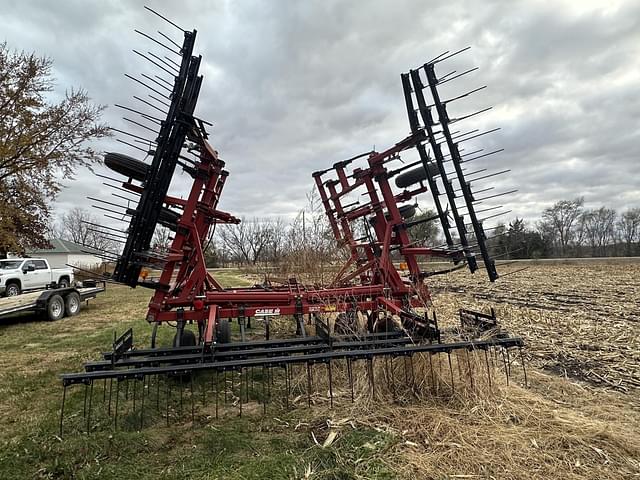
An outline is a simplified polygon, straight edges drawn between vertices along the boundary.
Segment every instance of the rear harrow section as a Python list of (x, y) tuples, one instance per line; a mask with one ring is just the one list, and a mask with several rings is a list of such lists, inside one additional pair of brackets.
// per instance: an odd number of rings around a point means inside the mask
[[(285, 382), (278, 389), (282, 407), (293, 408), (295, 403), (291, 396), (296, 392), (298, 400), (306, 396), (308, 405), (319, 401), (313, 390), (318, 378), (313, 376), (314, 367), (323, 365), (329, 393), (328, 403), (332, 408), (339, 397), (354, 400), (354, 370), (360, 366), (366, 374), (369, 392), (375, 392), (376, 381), (393, 382), (393, 390), (412, 389), (433, 377), (433, 372), (416, 372), (413, 367), (414, 357), (427, 354), (432, 364), (434, 356), (445, 355), (449, 361), (436, 360), (438, 365), (450, 365), (450, 391), (455, 392), (454, 370), (451, 366), (451, 353), (479, 352), (486, 362), (486, 374), (491, 384), (491, 372), (496, 367), (489, 365), (500, 351), (505, 360), (504, 369), (507, 379), (511, 373), (511, 357), (507, 350), (522, 347), (524, 342), (517, 337), (478, 339), (444, 343), (416, 343), (402, 331), (354, 336), (331, 336), (329, 340), (320, 335), (286, 339), (242, 342), (233, 342), (226, 344), (136, 350), (132, 348), (122, 351), (122, 339), (117, 339), (111, 352), (105, 352), (101, 361), (85, 363), (85, 372), (63, 374), (62, 379), (64, 389), (60, 420), (60, 435), (64, 434), (65, 406), (68, 388), (77, 385), (84, 386), (82, 427), (88, 431), (109, 425), (113, 428), (140, 428), (147, 424), (164, 420), (168, 423), (190, 415), (192, 421), (204, 421), (199, 411), (215, 404), (216, 418), (221, 408), (228, 409), (232, 404), (241, 416), (244, 404), (262, 402), (265, 413), (274, 389), (274, 377)], [(404, 363), (404, 382), (397, 382), (401, 375), (390, 375), (388, 369), (400, 357)], [(381, 379), (376, 377), (373, 361), (386, 365)], [(337, 384), (336, 370), (342, 370), (342, 384)], [(471, 380), (458, 372), (458, 383)], [(467, 374), (475, 375), (470, 366)], [(67, 413), (66, 417), (79, 418)], [(298, 386), (293, 393), (293, 383)], [(185, 393), (188, 400), (185, 408)]]
[[(348, 259), (327, 285), (304, 284), (294, 277), (245, 288), (225, 288), (207, 271), (204, 252), (216, 228), (241, 222), (238, 218), (217, 208), (229, 173), (215, 148), (209, 142), (208, 123), (194, 115), (203, 80), (199, 72), (202, 57), (194, 55), (196, 31), (180, 30), (182, 43), (142, 35), (169, 52), (137, 54), (159, 69), (160, 76), (127, 77), (148, 90), (146, 97), (134, 96), (147, 110), (120, 107), (139, 116), (138, 121), (124, 120), (145, 130), (123, 131), (122, 144), (147, 154), (151, 163), (114, 151), (105, 155), (105, 163), (119, 178), (102, 176), (125, 204), (91, 198), (108, 219), (124, 223), (122, 229), (91, 223), (88, 228), (122, 245), (118, 250), (98, 253), (116, 266), (110, 281), (153, 290), (146, 317), (152, 329), (151, 349), (135, 349), (131, 329), (113, 341), (113, 348), (98, 361), (87, 363), (83, 372), (61, 375), (64, 388), (60, 424), (63, 433), (68, 387), (84, 384), (83, 421), (88, 432), (93, 429), (92, 418), (100, 423), (137, 428), (153, 421), (152, 416), (171, 419), (188, 407), (195, 421), (195, 405), (214, 396), (218, 416), (222, 391), (226, 402), (241, 408), (249, 402), (259, 400), (266, 411), (276, 377), (284, 382), (284, 406), (289, 407), (292, 392), (306, 397), (309, 407), (318, 396), (313, 393), (322, 381), (327, 379), (330, 405), (341, 398), (333, 384), (341, 380), (353, 401), (357, 379), (367, 378), (369, 392), (375, 396), (380, 373), (373, 363), (384, 364), (383, 378), (393, 387), (416, 389), (427, 382), (438, 395), (433, 364), (449, 366), (449, 392), (456, 390), (451, 356), (467, 358), (467, 379), (475, 383), (469, 356), (481, 351), (490, 383), (489, 351), (500, 351), (508, 381), (511, 363), (510, 350), (522, 347), (522, 340), (499, 331), (495, 316), (463, 310), (457, 336), (441, 331), (435, 314), (429, 315), (431, 304), (428, 277), (467, 267), (472, 273), (484, 268), (491, 282), (499, 278), (482, 221), (480, 212), (497, 210), (485, 202), (501, 195), (480, 195), (492, 188), (476, 183), (503, 173), (468, 172), (467, 163), (493, 154), (462, 153), (459, 144), (491, 132), (453, 131), (451, 126), (475, 114), (451, 118), (449, 105), (473, 92), (442, 100), (440, 86), (464, 74), (437, 76), (438, 65), (456, 54), (444, 54), (400, 76), (411, 133), (382, 151), (369, 151), (311, 174), (337, 244), (348, 252)], [(411, 235), (416, 226), (439, 221), (446, 243), (436, 247)], [(272, 339), (270, 319), (277, 316), (291, 318), (296, 328), (296, 338)], [(179, 197), (168, 194), (177, 167), (192, 179), (189, 192)], [(177, 328), (172, 348), (156, 348), (157, 327), (168, 323)], [(164, 251), (151, 249), (152, 238), (158, 225), (171, 230), (170, 246)], [(251, 319), (262, 319), (265, 327), (264, 340), (248, 340)], [(451, 262), (451, 267), (440, 271), (426, 271), (424, 260), (432, 256)], [(434, 216), (418, 216), (418, 201), (433, 202)], [(429, 371), (414, 372), (413, 365), (416, 356), (429, 359)], [(101, 412), (97, 418), (95, 386), (102, 382)], [(396, 383), (397, 363), (404, 363), (404, 382)], [(233, 341), (230, 321), (238, 321), (239, 338)], [(313, 373), (318, 364), (326, 369), (321, 378)], [(148, 269), (160, 270), (159, 278), (149, 278)], [(153, 12), (175, 29), (176, 24)], [(411, 152), (418, 161), (402, 158)], [(362, 368), (362, 375), (353, 375), (355, 367)]]

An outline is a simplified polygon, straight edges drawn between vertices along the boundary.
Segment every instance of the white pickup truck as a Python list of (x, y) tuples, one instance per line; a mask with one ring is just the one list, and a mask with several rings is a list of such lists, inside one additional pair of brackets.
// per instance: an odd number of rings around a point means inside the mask
[(54, 286), (58, 288), (65, 288), (70, 286), (74, 280), (73, 269), (69, 268), (50, 268), (46, 259), (32, 258), (16, 258), (10, 259), (0, 260), (0, 295), (13, 296), (18, 295), (23, 291), (30, 290), (43, 289), (49, 286)]

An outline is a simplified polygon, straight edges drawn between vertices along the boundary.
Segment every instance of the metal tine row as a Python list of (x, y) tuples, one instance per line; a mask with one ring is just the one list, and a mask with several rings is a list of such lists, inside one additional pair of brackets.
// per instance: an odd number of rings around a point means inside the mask
[[(468, 348), (436, 353), (415, 353), (411, 355), (385, 356), (303, 363), (216, 370), (206, 374), (184, 374), (178, 367), (173, 375), (141, 375), (130, 378), (113, 378), (83, 382), (82, 421), (83, 430), (89, 433), (99, 426), (140, 430), (146, 423), (156, 423), (164, 418), (167, 426), (184, 418), (188, 407), (192, 425), (196, 426), (196, 404), (201, 404), (204, 410), (198, 412), (198, 417), (219, 419), (221, 415), (237, 409), (237, 415), (242, 417), (244, 405), (254, 402), (262, 405), (263, 415), (268, 412), (268, 404), (279, 398), (281, 406), (288, 410), (302, 404), (310, 408), (320, 400), (329, 404), (329, 408), (333, 408), (337, 399), (346, 398), (355, 403), (356, 394), (374, 398), (383, 398), (388, 394), (396, 401), (398, 396), (409, 393), (412, 397), (451, 395), (461, 392), (460, 385), (465, 382), (471, 385), (470, 393), (478, 393), (478, 385), (484, 382), (492, 389), (495, 382), (492, 372), (503, 370), (508, 386), (510, 382), (512, 362), (508, 347), (494, 347), (478, 349)], [(64, 384), (58, 434), (63, 437), (68, 385)], [(525, 386), (529, 386), (522, 347), (518, 347)], [(380, 378), (386, 384), (385, 394), (380, 387)], [(336, 388), (335, 381), (342, 382), (343, 387)], [(101, 400), (103, 409), (98, 411), (96, 407)], [(213, 409), (207, 409), (209, 401), (214, 404)], [(446, 363), (442, 361), (441, 355), (447, 355)], [(325, 366), (323, 372), (314, 367)], [(99, 424), (92, 425), (92, 416)], [(499, 349), (502, 362), (497, 358)], [(361, 373), (353, 372), (359, 368)]]

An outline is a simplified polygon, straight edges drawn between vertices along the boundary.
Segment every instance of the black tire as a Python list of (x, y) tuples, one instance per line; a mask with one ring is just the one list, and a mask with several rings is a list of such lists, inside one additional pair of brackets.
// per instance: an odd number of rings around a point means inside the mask
[(50, 297), (47, 303), (46, 318), (50, 321), (54, 321), (59, 320), (63, 318), (65, 314), (65, 303), (63, 299), (60, 295), (55, 294)]
[[(398, 208), (400, 215), (403, 219), (408, 219), (413, 217), (416, 213), (416, 205), (403, 205)], [(370, 217), (369, 221), (371, 225), (375, 224), (376, 217)], [(391, 215), (389, 213), (385, 214), (386, 219), (391, 219)]]
[(231, 342), (231, 326), (229, 321), (225, 319), (219, 319), (216, 325), (216, 339), (217, 343), (227, 344)]
[(16, 282), (10, 282), (6, 284), (5, 294), (7, 297), (20, 295), (21, 291), (20, 284)]
[(144, 181), (150, 166), (142, 161), (136, 159), (127, 155), (111, 152), (105, 153), (104, 161), (105, 165), (112, 170), (134, 180)]
[(70, 284), (68, 279), (62, 277), (58, 283), (58, 288), (68, 288)]
[[(196, 337), (194, 333), (190, 330), (184, 329), (180, 341), (180, 346), (196, 346)], [(173, 341), (173, 347), (179, 346), (177, 344), (178, 337), (178, 333), (175, 333)]]
[(77, 315), (81, 309), (81, 300), (80, 295), (76, 292), (72, 290), (65, 298), (65, 311), (67, 316), (70, 317)]
[[(396, 177), (395, 182), (396, 186), (400, 188), (405, 188), (410, 186), (416, 183), (423, 181), (427, 179), (427, 175), (423, 166), (420, 166), (416, 168), (403, 173)], [(436, 164), (432, 163), (428, 167), (432, 177), (434, 177), (439, 174), (439, 170)]]

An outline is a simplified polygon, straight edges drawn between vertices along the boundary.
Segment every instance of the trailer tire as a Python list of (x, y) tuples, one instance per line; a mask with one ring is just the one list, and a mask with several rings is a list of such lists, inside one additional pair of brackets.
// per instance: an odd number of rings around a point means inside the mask
[[(427, 179), (427, 175), (425, 170), (422, 164), (421, 166), (403, 173), (396, 177), (395, 182), (396, 186), (400, 188), (405, 188), (410, 186), (416, 183), (423, 181)], [(430, 163), (428, 168), (431, 175), (433, 177), (439, 174), (439, 170), (436, 164)]]
[(8, 282), (6, 286), (6, 288), (5, 293), (7, 297), (20, 295), (21, 291), (20, 284), (16, 282)]
[(216, 325), (216, 342), (224, 344), (231, 342), (231, 331), (230, 322), (225, 319), (220, 319)]
[(60, 320), (64, 317), (65, 313), (65, 303), (63, 299), (60, 295), (55, 294), (51, 296), (48, 300), (46, 308), (46, 316), (47, 320), (52, 321)]
[(61, 278), (58, 283), (58, 288), (68, 288), (70, 285), (69, 280), (66, 278)]
[(81, 307), (81, 300), (80, 295), (76, 292), (72, 290), (65, 298), (65, 311), (67, 316), (70, 317), (77, 315), (80, 311)]
[(124, 154), (109, 152), (105, 153), (104, 161), (105, 165), (112, 170), (125, 176), (140, 181), (144, 181), (150, 166), (144, 162)]

